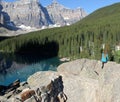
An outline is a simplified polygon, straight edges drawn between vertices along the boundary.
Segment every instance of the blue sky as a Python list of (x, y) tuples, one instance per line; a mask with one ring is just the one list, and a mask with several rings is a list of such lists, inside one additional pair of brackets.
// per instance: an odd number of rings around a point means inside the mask
[[(74, 9), (80, 7), (84, 9), (88, 14), (91, 13), (96, 10), (102, 7), (113, 4), (119, 2), (120, 2), (120, 0), (57, 0), (58, 2), (68, 8)], [(51, 4), (52, 0), (39, 0), (40, 2), (43, 6), (47, 6), (47, 5)], [(14, 1), (12, 0), (4, 0), (7, 1)]]

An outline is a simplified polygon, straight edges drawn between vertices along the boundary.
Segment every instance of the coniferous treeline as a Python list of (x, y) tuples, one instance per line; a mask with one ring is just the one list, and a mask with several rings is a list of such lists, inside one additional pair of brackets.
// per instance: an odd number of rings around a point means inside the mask
[[(48, 45), (51, 48), (55, 46), (53, 46), (50, 44), (48, 44), (52, 42), (56, 43), (57, 46), (58, 44), (57, 54), (60, 58), (61, 57), (82, 58), (83, 57), (89, 58), (100, 59), (101, 55), (102, 45), (105, 44), (106, 44), (110, 58), (110, 60), (115, 60), (115, 55), (114, 50), (115, 52), (115, 46), (119, 44), (120, 42), (120, 3), (118, 3), (113, 5), (97, 10), (79, 22), (70, 26), (49, 29), (33, 32), (23, 35), (8, 39), (1, 42), (0, 43), (0, 51), (12, 53), (16, 53), (21, 51), (21, 49), (23, 49), (22, 52), (24, 52), (24, 49), (29, 49), (29, 46), (32, 45), (32, 46), (36, 45), (39, 46), (44, 49), (43, 51), (49, 52), (50, 49), (47, 50)], [(35, 48), (34, 46), (33, 49), (31, 50), (36, 50)], [(41, 50), (42, 49), (37, 49), (37, 50)], [(54, 49), (50, 51), (52, 52)], [(29, 50), (26, 51), (29, 52)], [(46, 45), (47, 43), (47, 47)]]

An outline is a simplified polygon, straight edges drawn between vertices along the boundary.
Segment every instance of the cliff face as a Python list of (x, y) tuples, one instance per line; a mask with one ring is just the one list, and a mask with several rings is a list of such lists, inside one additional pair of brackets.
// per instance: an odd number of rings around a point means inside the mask
[(50, 5), (49, 5), (46, 7), (47, 9), (51, 19), (52, 19), (53, 23), (63, 25), (69, 25), (74, 23), (80, 20), (86, 16), (87, 15), (85, 11), (81, 8), (75, 9), (73, 10), (65, 7), (57, 2), (54, 2)]
[(38, 2), (38, 0), (19, 0), (21, 1), (12, 2), (14, 3), (3, 2), (2, 7), (3, 5), (3, 11), (7, 12), (13, 22), (17, 25), (24, 25), (34, 27), (39, 27), (43, 25), (48, 25), (49, 20), (49, 16), (46, 14), (45, 13), (45, 8), (41, 6)]
[(13, 20), (14, 24), (20, 26), (18, 25), (23, 25), (28, 26), (40, 28), (40, 27), (45, 26), (57, 24), (61, 26), (71, 24), (76, 22), (81, 19), (87, 15), (83, 9), (78, 9), (74, 10), (68, 9), (56, 2), (54, 2), (50, 5), (46, 7), (44, 7), (40, 4), (38, 0), (21, 0), (14, 2), (10, 3), (8, 2), (4, 2), (2, 3), (3, 11), (7, 13), (9, 16), (12, 22)]
[[(7, 12), (3, 11), (3, 6), (1, 4), (0, 2), (0, 4), (0, 31), (1, 29), (0, 33), (5, 32), (7, 32), (7, 30), (5, 29), (4, 28), (8, 28), (7, 29), (11, 30), (15, 30), (19, 29), (15, 26), (14, 22), (11, 21), (10, 17)], [(3, 28), (1, 28), (1, 27), (5, 27)]]

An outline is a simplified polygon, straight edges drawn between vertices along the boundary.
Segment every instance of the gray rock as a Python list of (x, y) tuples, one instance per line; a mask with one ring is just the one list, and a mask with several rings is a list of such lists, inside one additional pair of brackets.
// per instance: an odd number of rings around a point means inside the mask
[[(71, 24), (72, 24), (80, 20), (87, 15), (85, 11), (82, 8), (73, 10), (65, 8), (65, 7), (61, 5), (57, 2), (54, 2), (50, 5), (46, 7), (44, 7), (40, 4), (38, 0), (18, 0), (20, 1), (11, 2), (13, 3), (3, 1), (2, 3), (3, 11), (7, 13), (9, 16), (11, 20), (12, 21), (13, 21), (15, 25), (24, 25), (33, 27), (40, 28), (43, 26), (47, 26), (53, 24), (51, 25), (55, 24), (58, 24), (62, 26), (64, 25)], [(0, 18), (2, 19), (2, 13)], [(4, 21), (6, 21), (5, 19)]]
[[(51, 81), (52, 80), (53, 80), (58, 76), (56, 75), (60, 75), (58, 73), (53, 71), (49, 71), (48, 73), (46, 72), (41, 72), (43, 71), (39, 72), (38, 72), (28, 78), (27, 81), (29, 85), (29, 86), (34, 88), (35, 87), (45, 86), (49, 84)], [(38, 82), (39, 82), (39, 83), (38, 84)]]
[(47, 25), (48, 19), (44, 18), (47, 17), (43, 15), (45, 15), (42, 8), (43, 8), (40, 4), (39, 6), (38, 0), (19, 0), (21, 1), (17, 1), (13, 3), (13, 2), (11, 3), (7, 2), (3, 2), (2, 7), (3, 5), (3, 11), (6, 12), (7, 12), (11, 19), (16, 25), (24, 25), (34, 27), (39, 27), (44, 24), (42, 24), (43, 21), (45, 25)]
[[(4, 27), (10, 30), (18, 30), (18, 29), (11, 20), (9, 14), (3, 10), (3, 6), (0, 2), (0, 27)], [(1, 33), (2, 33), (2, 32), (1, 31)]]
[(67, 8), (55, 1), (56, 2), (54, 2), (46, 7), (51, 19), (52, 19), (52, 20), (54, 24), (58, 24), (63, 25), (72, 24), (80, 20), (86, 16), (87, 15), (85, 11), (81, 8), (75, 9), (71, 9)]
[[(69, 102), (77, 101), (77, 99), (81, 100), (78, 102), (88, 102), (89, 99), (89, 102), (119, 102), (120, 100), (119, 81), (120, 83), (119, 77), (120, 79), (120, 64), (116, 64), (115, 62), (110, 62), (106, 63), (103, 69), (101, 69), (101, 67), (102, 63), (99, 61), (85, 59), (82, 59), (78, 60), (66, 63), (63, 64), (58, 67), (58, 71), (59, 73), (63, 73), (63, 78), (65, 89), (65, 91), (68, 97)], [(76, 94), (79, 95), (80, 98), (76, 97), (76, 96), (72, 97), (74, 93), (78, 93)], [(64, 81), (65, 75), (67, 78), (69, 77), (67, 84), (65, 80)], [(73, 94), (71, 95), (70, 89), (73, 89)], [(78, 92), (79, 89), (79, 93), (76, 92)], [(70, 97), (70, 101), (69, 99)], [(95, 72), (97, 73), (94, 73)], [(73, 83), (75, 84), (72, 84)]]
[[(35, 87), (35, 85), (39, 87), (40, 88), (41, 96), (40, 94), (41, 98), (41, 102), (63, 102), (63, 101), (66, 102), (67, 99), (63, 89), (64, 89), (62, 78), (63, 77), (57, 74), (55, 73), (57, 72), (52, 72), (48, 71), (50, 72), (39, 72), (33, 75), (33, 78), (32, 76), (27, 79), (29, 80), (27, 80), (29, 84), (31, 87)], [(33, 81), (35, 77), (36, 81)], [(61, 101), (58, 101), (58, 99), (61, 100)], [(39, 83), (39, 84), (36, 83), (40, 82)], [(58, 96), (62, 95), (61, 96), (61, 97)]]

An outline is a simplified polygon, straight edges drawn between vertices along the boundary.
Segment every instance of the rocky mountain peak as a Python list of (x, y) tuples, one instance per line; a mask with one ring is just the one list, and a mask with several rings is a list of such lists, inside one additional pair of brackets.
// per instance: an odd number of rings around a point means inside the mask
[(58, 1), (56, 0), (52, 0), (52, 3), (58, 3)]
[(85, 11), (83, 11), (85, 10), (81, 8), (73, 9), (69, 9), (65, 7), (59, 3), (55, 0), (53, 0), (53, 2), (45, 8), (47, 9), (47, 10), (50, 16), (50, 17), (53, 21), (53, 23), (63, 25), (69, 25), (74, 23), (80, 20), (86, 16), (87, 15)]
[[(3, 1), (1, 7), (3, 8), (2, 11), (3, 12), (4, 12), (9, 16), (9, 20), (10, 20), (18, 27), (22, 26), (26, 27), (30, 26), (28, 27), (34, 28), (32, 27), (38, 28), (42, 28), (43, 26), (47, 27), (51, 27), (52, 24), (52, 27), (68, 25), (72, 24), (80, 20), (87, 15), (85, 11), (82, 9), (74, 9), (76, 10), (69, 9), (60, 4), (57, 0), (53, 0), (51, 4), (46, 7), (43, 7), (39, 2), (39, 0), (18, 0), (14, 2), (7, 2)], [(3, 20), (4, 22), (6, 17), (5, 14), (3, 18), (0, 17), (0, 19), (5, 19)]]
[(64, 6), (60, 4), (57, 0), (53, 0), (51, 4), (46, 7), (55, 8), (58, 10), (65, 8)]
[(40, 1), (38, 0), (18, 0), (12, 3), (16, 3), (29, 4), (34, 2), (38, 3)]

